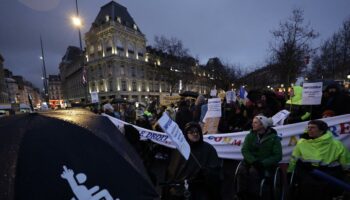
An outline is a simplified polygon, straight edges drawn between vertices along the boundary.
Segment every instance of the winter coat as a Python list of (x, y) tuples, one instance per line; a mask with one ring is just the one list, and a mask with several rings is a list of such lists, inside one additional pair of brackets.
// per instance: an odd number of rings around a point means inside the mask
[[(196, 200), (214, 200), (220, 199), (219, 189), (220, 185), (220, 171), (221, 163), (219, 159), (216, 151), (213, 146), (203, 141), (195, 144), (191, 144), (191, 152), (193, 155), (190, 155), (189, 160), (186, 161), (181, 154), (177, 150), (173, 150), (169, 166), (167, 172), (166, 180), (171, 183), (174, 182), (178, 182), (182, 183), (186, 178), (189, 182), (189, 189), (191, 193), (191, 199)], [(165, 188), (164, 194), (162, 199), (171, 199), (172, 195), (178, 196), (182, 196), (184, 191), (183, 185), (175, 187)], [(193, 157), (194, 154), (197, 161)], [(201, 167), (197, 162), (198, 161)]]
[(175, 120), (181, 130), (184, 131), (184, 128), (187, 123), (192, 121), (192, 114), (188, 108), (186, 107), (180, 107), (177, 113), (176, 114)]
[(350, 153), (339, 140), (334, 139), (331, 132), (327, 131), (324, 135), (314, 139), (305, 139), (303, 138), (299, 140), (296, 146), (293, 151), (287, 172), (292, 172), (295, 168), (297, 161), (300, 160), (304, 162), (308, 162), (315, 166), (324, 166), (335, 167), (341, 165), (345, 169), (350, 169)]
[(249, 134), (245, 138), (244, 143), (242, 148), (242, 152), (244, 160), (247, 164), (251, 164), (256, 161), (260, 161), (265, 168), (271, 168), (277, 165), (282, 159), (282, 149), (280, 139), (277, 135), (277, 133), (273, 128), (268, 128), (264, 134), (259, 138), (257, 133), (251, 130)]

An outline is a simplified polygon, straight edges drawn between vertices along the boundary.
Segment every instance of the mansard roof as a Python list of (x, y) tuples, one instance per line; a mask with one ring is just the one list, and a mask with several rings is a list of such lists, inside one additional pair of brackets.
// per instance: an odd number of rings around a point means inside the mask
[(62, 61), (73, 61), (77, 59), (82, 54), (82, 50), (81, 52), (80, 48), (73, 46), (69, 46), (66, 51), (65, 55), (62, 57)]
[[(109, 16), (109, 20), (113, 21), (118, 22), (118, 18), (120, 19), (120, 23), (125, 26), (129, 28), (134, 29), (134, 24), (136, 25), (135, 21), (133, 19), (129, 13), (126, 7), (122, 6), (116, 2), (112, 1), (111, 2), (101, 7), (100, 11), (95, 20), (93, 24), (93, 28), (95, 26), (99, 26), (105, 24), (107, 21), (106, 16)], [(137, 31), (141, 33), (141, 32), (138, 26), (135, 27), (137, 27)]]

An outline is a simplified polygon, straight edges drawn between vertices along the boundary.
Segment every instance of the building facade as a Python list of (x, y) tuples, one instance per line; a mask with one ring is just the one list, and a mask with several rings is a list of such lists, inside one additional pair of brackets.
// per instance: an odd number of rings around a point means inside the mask
[(7, 90), (6, 85), (6, 81), (4, 75), (4, 66), (3, 68), (4, 59), (0, 53), (0, 103), (9, 103), (8, 93)]
[(34, 107), (38, 107), (41, 103), (42, 102), (39, 89), (33, 86), (33, 84), (28, 81), (27, 81), (21, 76), (13, 76), (11, 71), (7, 69), (4, 69), (6, 88), (8, 95), (8, 99), (7, 103), (16, 103), (29, 105), (30, 104), (29, 99), (30, 96), (31, 98), (33, 106)]
[(65, 55), (63, 57), (59, 66), (60, 76), (61, 83), (62, 99), (69, 101), (71, 103), (77, 103), (85, 101), (85, 95), (86, 87), (84, 87), (82, 78), (83, 72), (83, 52), (77, 47), (69, 46), (66, 51)]
[(136, 101), (147, 101), (148, 98), (158, 98), (161, 93), (167, 91), (164, 81), (155, 76), (154, 70), (151, 66), (147, 64), (146, 47), (146, 41), (145, 36), (138, 27), (124, 6), (113, 1), (103, 6), (90, 29), (85, 35), (87, 67), (88, 83), (89, 92), (98, 92), (99, 96), (101, 100), (116, 98), (132, 99)]
[(63, 103), (63, 98), (61, 88), (61, 80), (59, 75), (49, 75), (48, 80), (48, 89), (49, 99), (49, 103), (51, 107), (55, 108), (62, 105)]
[[(86, 47), (83, 55), (79, 48), (75, 47), (69, 47), (59, 66), (63, 98), (71, 102), (84, 102), (85, 96), (90, 100), (90, 93), (97, 92), (99, 97), (100, 102), (107, 100), (118, 98), (142, 102), (147, 102), (151, 99), (159, 99), (161, 95), (177, 94), (182, 91), (187, 90), (195, 91), (201, 93), (208, 93), (210, 90), (203, 74), (208, 74), (201, 69), (195, 61), (186, 67), (190, 72), (190, 78), (188, 78), (188, 71), (184, 72), (179, 71), (168, 64), (162, 64), (162, 59), (168, 56), (162, 57), (158, 55), (153, 55), (154, 52), (150, 51), (146, 47), (146, 38), (125, 7), (113, 1), (101, 7), (97, 17), (84, 37)], [(86, 79), (86, 84), (83, 84), (83, 74)], [(172, 76), (176, 72), (177, 77)], [(182, 73), (187, 77), (180, 75)], [(182, 62), (180, 58), (178, 61)]]

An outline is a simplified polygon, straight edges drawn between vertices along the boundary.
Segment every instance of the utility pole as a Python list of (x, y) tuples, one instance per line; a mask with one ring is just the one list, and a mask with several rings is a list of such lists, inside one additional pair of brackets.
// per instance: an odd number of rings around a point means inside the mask
[(85, 66), (84, 57), (84, 53), (82, 45), (81, 30), (80, 31), (81, 25), (81, 20), (79, 16), (79, 13), (78, 4), (77, 0), (75, 0), (76, 8), (76, 19), (78, 19), (80, 23), (76, 24), (76, 25), (78, 29), (79, 41), (81, 53), (81, 57), (82, 61), (81, 60), (82, 74), (82, 82), (84, 90), (84, 102), (86, 105), (88, 101), (87, 88), (87, 83), (88, 85), (87, 78), (87, 71)]
[(42, 38), (40, 34), (41, 53), (42, 55), (41, 54), (42, 66), (42, 77), (44, 89), (44, 96), (45, 102), (49, 103), (48, 88), (47, 77), (46, 70), (45, 59), (43, 45)]

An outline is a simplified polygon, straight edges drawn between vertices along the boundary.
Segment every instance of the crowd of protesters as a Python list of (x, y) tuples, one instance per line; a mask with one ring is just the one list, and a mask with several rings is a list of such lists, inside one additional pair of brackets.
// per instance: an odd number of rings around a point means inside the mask
[[(247, 98), (241, 99), (238, 95), (234, 102), (227, 102), (222, 98), (222, 116), (219, 122), (217, 133), (228, 133), (251, 130), (244, 141), (242, 153), (245, 158), (238, 177), (240, 185), (238, 193), (241, 199), (256, 199), (258, 180), (261, 175), (261, 171), (270, 172), (272, 168), (278, 164), (282, 157), (282, 151), (280, 142), (272, 125), (267, 119), (284, 109), (291, 111), (289, 116), (283, 123), (288, 124), (334, 116), (350, 113), (350, 95), (339, 85), (335, 83), (327, 86), (324, 90), (320, 105), (308, 106), (302, 105), (301, 86), (295, 86), (287, 93), (276, 92), (269, 90), (252, 90), (248, 92)], [(151, 130), (162, 131), (156, 123), (165, 111), (178, 125), (191, 145), (195, 156), (186, 162), (178, 153), (156, 144), (141, 145), (138, 141), (137, 133), (134, 129), (134, 137), (128, 138), (135, 147), (144, 161), (146, 168), (150, 169), (155, 158), (167, 159), (167, 172), (163, 180), (179, 181), (185, 178), (192, 179), (203, 178), (203, 174), (217, 173), (217, 167), (223, 167), (225, 160), (218, 166), (216, 149), (210, 158), (203, 156), (207, 152), (212, 152), (213, 148), (207, 148), (207, 143), (203, 142), (203, 120), (208, 108), (207, 100), (204, 96), (200, 95), (195, 98), (183, 97), (180, 101), (166, 105), (160, 105), (157, 100), (152, 101), (146, 106), (136, 106), (132, 103), (125, 103), (117, 104), (105, 103), (98, 112), (102, 112), (132, 124)], [(163, 199), (184, 199), (176, 197), (178, 189), (165, 186), (167, 193), (163, 193)], [(192, 186), (192, 192), (199, 191), (205, 193), (209, 190), (201, 190), (211, 185), (207, 182), (199, 186)], [(341, 161), (350, 164), (350, 159), (347, 149), (342, 155), (346, 159)], [(149, 170), (149, 174), (156, 185), (158, 180), (154, 173)], [(206, 166), (202, 168), (200, 166), (214, 161), (215, 165), (209, 172), (210, 167)], [(189, 139), (198, 134), (200, 139), (194, 142)], [(319, 137), (323, 134), (328, 137), (329, 133), (321, 127), (322, 133)], [(195, 152), (199, 144), (205, 148)], [(338, 157), (333, 155), (334, 159), (329, 162), (338, 161)], [(214, 198), (207, 199), (219, 199), (220, 193)], [(132, 132), (129, 126), (125, 132)], [(229, 174), (235, 169), (230, 168)], [(216, 194), (213, 192), (205, 196)], [(315, 153), (320, 149), (314, 149)], [(294, 166), (296, 161), (292, 159)], [(253, 182), (247, 183), (247, 179)], [(197, 156), (200, 160), (198, 164)]]

